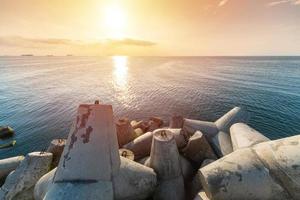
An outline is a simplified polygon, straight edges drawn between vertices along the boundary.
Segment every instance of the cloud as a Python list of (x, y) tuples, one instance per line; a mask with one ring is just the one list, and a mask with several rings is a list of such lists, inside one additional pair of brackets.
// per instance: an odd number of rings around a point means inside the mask
[(109, 45), (116, 46), (139, 46), (143, 47), (148, 46), (152, 46), (156, 45), (156, 43), (149, 41), (134, 39), (129, 38), (123, 39), (110, 39), (99, 41), (94, 40), (94, 41), (71, 40), (67, 39), (51, 38), (42, 38), (36, 39), (32, 38), (28, 38), (17, 36), (3, 36), (5, 37), (0, 37), (0, 45), (11, 46), (20, 46), (24, 47), (29, 46), (27, 47), (41, 46), (45, 46), (66, 45), (76, 45), (74, 46), (82, 45), (86, 46), (91, 45), (96, 45), (105, 46)]
[(125, 39), (117, 40), (109, 39), (105, 42), (112, 44), (113, 45), (119, 46), (123, 45), (127, 46), (125, 45), (134, 46), (153, 46), (157, 44), (155, 43), (150, 41), (140, 40), (139, 40), (127, 38)]
[(221, 7), (228, 3), (228, 0), (221, 0), (218, 5), (220, 7)]
[(81, 55), (142, 55), (146, 54), (151, 50), (155, 49), (157, 44), (153, 42), (149, 41), (129, 38), (123, 39), (89, 40), (91, 41), (75, 40), (56, 38), (29, 38), (17, 36), (0, 36), (0, 54), (18, 54), (16, 55), (27, 53), (38, 55), (54, 54), (58, 55), (70, 54)]
[(300, 0), (276, 0), (278, 1), (273, 1), (269, 3), (268, 2), (268, 6), (272, 6), (270, 7), (275, 6), (282, 4), (284, 4), (288, 3), (294, 5), (300, 5)]

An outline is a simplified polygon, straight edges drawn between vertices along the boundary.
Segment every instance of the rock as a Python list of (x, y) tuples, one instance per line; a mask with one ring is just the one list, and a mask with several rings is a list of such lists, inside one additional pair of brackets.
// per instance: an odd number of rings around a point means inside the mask
[(121, 156), (130, 160), (134, 160), (134, 153), (131, 151), (127, 149), (121, 148), (123, 149), (119, 149), (119, 152), (120, 156)]
[(119, 156), (116, 130), (113, 121), (113, 114), (111, 105), (106, 105), (96, 104), (94, 105), (80, 105), (76, 120), (72, 127), (68, 138), (67, 143), (56, 171), (54, 174), (53, 183), (49, 186), (48, 191), (44, 192), (42, 188), (36, 188), (37, 193), (45, 196), (38, 197), (39, 199), (50, 200), (54, 199), (58, 200), (69, 199), (84, 199), (88, 200), (101, 199), (105, 200), (114, 199), (118, 200), (147, 198), (151, 195), (155, 188), (156, 182), (156, 175), (153, 170), (125, 158)]
[(229, 133), (229, 128), (234, 124), (240, 122), (247, 122), (249, 119), (249, 115), (246, 110), (245, 110), (240, 107), (235, 107), (220, 118), (219, 119), (215, 121), (215, 125), (216, 125), (219, 131), (223, 131), (224, 132)]
[(0, 160), (0, 186), (2, 185), (1, 183), (4, 183), (6, 176), (12, 171), (16, 169), (24, 158), (24, 156), (15, 156), (17, 157), (13, 157), (5, 159)]
[(300, 137), (299, 135), (278, 140), (261, 143), (251, 147), (239, 149), (228, 155), (200, 169), (201, 175), (201, 182), (208, 197), (211, 199), (225, 200), (230, 199), (272, 199), (276, 200), (283, 199), (300, 199), (300, 176), (299, 172), (300, 160), (299, 150), (300, 148)]
[(14, 135), (14, 131), (11, 127), (7, 126), (0, 126), (0, 139), (4, 139), (10, 137), (12, 137)]
[(249, 126), (243, 123), (237, 123), (233, 125), (232, 125), (230, 129), (230, 133), (233, 149), (234, 151), (241, 148), (249, 147), (262, 142), (270, 141), (271, 140), (260, 133)]
[[(135, 157), (135, 160), (138, 160), (150, 155), (151, 146), (152, 142), (153, 134), (152, 132), (148, 132), (144, 134), (135, 139), (131, 142), (122, 147), (130, 150), (134, 153)], [(171, 129), (165, 128), (167, 129), (158, 129), (161, 130), (168, 130), (174, 135), (178, 148), (182, 148), (186, 145), (187, 141), (186, 136), (187, 138), (185, 131), (181, 129)]]
[(198, 165), (200, 165), (204, 159), (215, 159), (217, 158), (211, 147), (207, 141), (205, 137), (200, 131), (196, 131), (196, 132), (193, 136), (189, 138), (187, 145), (182, 150), (183, 154), (188, 158), (193, 161)]
[(154, 134), (151, 151), (150, 160), (150, 164), (151, 168), (153, 168), (157, 175), (159, 182), (153, 197), (154, 200), (158, 199), (161, 200), (167, 199), (165, 200), (184, 200), (185, 198), (184, 182), (181, 169), (180, 162), (179, 154), (175, 140), (174, 135), (168, 130), (156, 130)]
[(135, 134), (134, 130), (131, 125), (128, 119), (126, 118), (122, 118), (124, 119), (119, 119), (116, 123), (116, 128), (118, 141), (119, 147), (121, 147), (125, 144), (126, 144), (134, 139), (134, 134)]
[(62, 153), (65, 146), (66, 140), (64, 139), (55, 139), (53, 140), (52, 140), (47, 150), (47, 152), (49, 152), (53, 154), (53, 159), (52, 163), (51, 168), (52, 169), (56, 167), (57, 167), (58, 164)]
[(33, 188), (37, 181), (45, 174), (49, 171), (52, 160), (52, 153), (34, 152), (29, 153), (16, 169), (16, 170), (9, 174), (4, 184), (0, 190), (0, 199), (6, 200), (11, 199), (26, 199), (32, 199), (33, 195)]
[(233, 152), (233, 148), (232, 147), (230, 135), (222, 131), (221, 130), (218, 134), (211, 139), (211, 144), (215, 153), (220, 157), (222, 157), (229, 154), (229, 153)]

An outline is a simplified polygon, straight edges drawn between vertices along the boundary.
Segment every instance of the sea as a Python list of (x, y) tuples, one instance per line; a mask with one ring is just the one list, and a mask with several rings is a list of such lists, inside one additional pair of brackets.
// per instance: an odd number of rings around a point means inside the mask
[(115, 118), (126, 117), (130, 119), (147, 119), (152, 116), (160, 116), (167, 122), (172, 115), (181, 115), (188, 118), (211, 121), (215, 121), (235, 106), (241, 106), (251, 114), (249, 125), (271, 139), (277, 139), (293, 135), (300, 134), (300, 57), (129, 57), (123, 56), (101, 57), (86, 57), (68, 56), (64, 57), (52, 56), (45, 57), (31, 56), (10, 57), (2, 56), (0, 60), (0, 125), (10, 125), (15, 131), (14, 138), (17, 142), (15, 146), (7, 149), (0, 149), (0, 159), (35, 151), (45, 150), (53, 138), (67, 138), (71, 124), (75, 117), (78, 106), (84, 103), (93, 103), (97, 100), (104, 104), (112, 104)]

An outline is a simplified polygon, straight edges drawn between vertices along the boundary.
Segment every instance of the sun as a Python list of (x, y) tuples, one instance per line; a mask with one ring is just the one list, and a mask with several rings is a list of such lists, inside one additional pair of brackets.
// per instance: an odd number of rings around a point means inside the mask
[(120, 4), (114, 3), (116, 4), (111, 4), (106, 6), (104, 10), (104, 24), (107, 31), (107, 33), (110, 38), (119, 39), (123, 38), (124, 36), (124, 30), (127, 22), (126, 21), (126, 15), (124, 10), (121, 6)]

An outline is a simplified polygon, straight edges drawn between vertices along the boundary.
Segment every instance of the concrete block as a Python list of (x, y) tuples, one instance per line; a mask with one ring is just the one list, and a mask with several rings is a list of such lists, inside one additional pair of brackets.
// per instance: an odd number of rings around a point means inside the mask
[(241, 108), (242, 107), (236, 107), (232, 109), (220, 118), (219, 119), (215, 121), (215, 125), (216, 125), (219, 131), (223, 131), (227, 133), (229, 133), (229, 128), (234, 124), (240, 122), (247, 122), (249, 118), (249, 115), (246, 110)]
[(201, 182), (208, 197), (212, 199), (222, 200), (229, 199), (272, 199), (276, 200), (283, 199), (300, 199), (300, 177), (299, 173), (300, 159), (299, 151), (300, 147), (300, 135), (296, 136), (285, 138), (279, 140), (263, 142), (252, 146), (239, 149), (228, 155), (200, 169), (201, 175)]
[(34, 190), (34, 199), (37, 200), (43, 200), (47, 192), (50, 188), (51, 187), (54, 180), (54, 176), (57, 169), (56, 167), (49, 172), (42, 176), (35, 185)]
[(119, 147), (121, 147), (125, 144), (126, 144), (134, 139), (134, 137), (135, 133), (133, 128), (132, 127), (130, 121), (126, 118), (122, 118), (124, 119), (119, 119), (116, 123), (116, 129), (118, 141)]
[(119, 152), (120, 156), (121, 156), (130, 160), (134, 160), (134, 153), (131, 151), (127, 149), (121, 148), (123, 149), (119, 149)]
[[(6, 176), (12, 171), (16, 169), (24, 158), (24, 156), (15, 156), (17, 157), (13, 157), (5, 159), (0, 160), (0, 183), (5, 181)], [(0, 186), (2, 185), (1, 183)]]
[(187, 131), (191, 137), (197, 130), (198, 130), (202, 132), (208, 139), (213, 137), (214, 136), (218, 133), (218, 129), (214, 123), (212, 122), (203, 121), (197, 120), (188, 119), (184, 119), (183, 129)]
[(126, 158), (121, 157), (121, 166), (118, 174), (113, 177), (114, 189), (114, 200), (125, 200), (129, 199), (142, 200), (147, 198), (152, 195), (155, 189), (157, 182), (156, 173), (150, 168), (142, 165)]
[[(4, 184), (0, 190), (0, 199), (6, 200), (15, 199), (27, 198), (33, 197), (33, 188), (37, 181), (45, 174), (49, 171), (52, 160), (52, 153), (33, 152), (29, 153), (16, 169), (16, 170), (12, 172), (8, 175)], [(29, 194), (28, 192), (29, 189)]]
[[(135, 139), (131, 142), (122, 147), (130, 150), (134, 153), (135, 157), (135, 160), (138, 160), (150, 155), (151, 147), (152, 142), (153, 134), (152, 132), (148, 132)], [(159, 130), (167, 130), (171, 132), (174, 135), (176, 143), (178, 147), (179, 148), (183, 148), (187, 143), (187, 139), (186, 132), (182, 129), (174, 129), (164, 128), (162, 129), (156, 129)]]
[(65, 146), (66, 142), (66, 140), (64, 139), (54, 139), (54, 141), (53, 139), (47, 149), (47, 152), (49, 152), (53, 154), (53, 160), (51, 166), (52, 169), (58, 166), (59, 161)]
[(249, 147), (262, 142), (270, 141), (270, 139), (266, 137), (262, 134), (252, 128), (246, 124), (242, 123), (236, 123), (230, 127), (230, 133), (233, 149), (234, 150), (236, 150), (242, 148)]
[[(58, 167), (55, 178), (55, 182), (83, 180), (104, 181), (111, 181), (111, 176), (119, 171), (120, 160), (115, 126), (113, 122), (113, 114), (111, 105), (105, 105), (93, 104), (91, 105), (80, 105), (75, 122), (71, 128), (68, 138), (67, 143), (60, 161)], [(94, 159), (96, 154), (99, 159)]]
[(184, 182), (181, 169), (180, 162), (179, 154), (175, 140), (174, 136), (171, 131), (167, 130), (158, 130), (154, 132), (154, 134), (150, 157), (150, 167), (153, 168), (157, 175), (159, 181), (158, 186), (154, 194), (153, 199), (158, 199), (162, 200), (166, 199), (183, 200), (185, 197)]
[(184, 120), (184, 118), (183, 117), (178, 115), (175, 115), (171, 117), (170, 121), (169, 128), (183, 128)]
[(200, 165), (204, 159), (216, 159), (217, 157), (213, 151), (210, 145), (207, 141), (205, 137), (200, 131), (196, 131), (194, 135), (193, 136), (189, 138), (187, 145), (182, 149), (183, 155), (193, 161), (197, 164)]
[(221, 131), (211, 139), (211, 144), (215, 153), (220, 157), (222, 157), (229, 154), (234, 151), (233, 150), (230, 135), (222, 131)]

